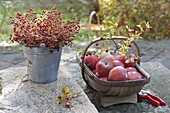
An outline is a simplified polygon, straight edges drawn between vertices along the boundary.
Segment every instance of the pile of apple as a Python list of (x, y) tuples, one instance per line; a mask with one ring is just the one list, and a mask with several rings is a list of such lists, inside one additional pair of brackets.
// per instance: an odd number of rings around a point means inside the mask
[(114, 56), (110, 54), (105, 56), (106, 57), (100, 58), (96, 55), (94, 55), (96, 54), (86, 55), (84, 61), (85, 63), (94, 74), (97, 77), (101, 80), (106, 81), (119, 81), (134, 80), (143, 79), (143, 77), (140, 72), (138, 72), (136, 68), (135, 69), (137, 59), (135, 57), (133, 62), (126, 62), (126, 60), (129, 60), (123, 54), (119, 55), (114, 55)]

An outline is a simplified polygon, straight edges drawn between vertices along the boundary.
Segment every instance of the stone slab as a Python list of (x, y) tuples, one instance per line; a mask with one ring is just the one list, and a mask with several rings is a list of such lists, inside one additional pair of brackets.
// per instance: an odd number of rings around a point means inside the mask
[(144, 47), (149, 48), (157, 48), (170, 49), (169, 42), (170, 44), (170, 40), (168, 39), (162, 39), (160, 40), (138, 40), (137, 42), (140, 48), (144, 48), (142, 47), (146, 48)]
[(21, 53), (10, 53), (6, 54), (2, 54), (4, 55), (0, 54), (0, 61), (9, 62), (10, 63), (17, 64), (23, 62), (25, 60), (23, 54)]
[(142, 58), (141, 59), (142, 62), (159, 62), (161, 63), (169, 69), (170, 69), (170, 64), (169, 66), (170, 62), (169, 60), (170, 50), (170, 45), (169, 47), (170, 40), (168, 39), (169, 40), (165, 39), (161, 39), (163, 40), (139, 40), (137, 43), (140, 49)]
[(0, 54), (4, 54), (17, 53), (21, 53), (22, 51), (22, 47), (20, 46), (0, 46)]
[(13, 64), (9, 62), (0, 61), (0, 70), (11, 67), (12, 65), (13, 67)]
[(146, 89), (150, 90), (156, 94), (154, 95), (156, 95), (163, 99), (167, 104), (166, 106), (162, 106), (156, 107), (150, 104), (149, 102), (145, 101), (139, 102), (135, 104), (133, 104), (127, 103), (114, 105), (109, 107), (105, 107), (105, 108), (100, 105), (100, 99), (101, 95), (96, 91), (92, 89), (83, 82), (83, 80), (78, 83), (81, 85), (82, 89), (83, 88), (93, 104), (95, 105), (99, 112), (100, 113), (170, 113), (170, 97), (169, 99), (170, 91), (170, 70), (168, 69), (160, 63), (156, 62), (149, 62), (145, 63), (141, 63), (141, 67), (149, 73), (151, 77), (151, 80), (149, 84), (145, 85), (146, 86), (142, 89)]
[[(47, 84), (40, 84), (34, 83), (30, 81), (24, 82), (21, 81), (22, 77), (26, 74), (26, 67), (22, 67), (18, 66), (19, 67), (14, 67), (3, 70), (0, 71), (0, 76), (2, 79), (2, 83), (3, 87), (2, 94), (0, 97), (0, 105), (1, 103), (0, 109), (0, 113), (98, 113), (97, 109), (95, 107), (90, 101), (86, 95), (83, 90), (77, 83), (74, 79), (74, 78), (67, 76), (68, 72), (64, 72), (61, 65), (57, 81)], [(61, 105), (56, 104), (56, 100), (59, 94), (61, 96), (61, 92), (62, 86), (66, 86), (70, 87), (71, 92), (76, 89), (78, 93), (79, 91), (78, 97), (73, 99), (72, 101), (74, 106), (70, 108), (66, 108), (65, 106), (61, 104)]]

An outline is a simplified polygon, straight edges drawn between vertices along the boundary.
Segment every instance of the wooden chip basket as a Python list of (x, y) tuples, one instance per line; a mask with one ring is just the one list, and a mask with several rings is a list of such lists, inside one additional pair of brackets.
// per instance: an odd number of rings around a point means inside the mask
[[(85, 49), (83, 54), (77, 53), (76, 59), (81, 68), (82, 74), (82, 76), (87, 85), (91, 86), (92, 88), (96, 90), (101, 94), (105, 96), (125, 96), (129, 95), (136, 94), (144, 87), (144, 85), (150, 82), (150, 75), (139, 65), (140, 63), (140, 59), (137, 61), (136, 68), (144, 77), (144, 78), (140, 80), (136, 80), (118, 81), (103, 81), (101, 80), (93, 74), (93, 73), (87, 66), (84, 62), (84, 60), (86, 56), (87, 50), (88, 52), (89, 47), (97, 42), (104, 41), (104, 40), (113, 41), (117, 40), (120, 41), (125, 40), (128, 38), (126, 37), (118, 36), (114, 36), (111, 38), (107, 38), (107, 37), (100, 39), (102, 38), (99, 38), (95, 40), (91, 41), (91, 42)], [(135, 55), (140, 57), (140, 51), (138, 46), (136, 42), (133, 41), (132, 43), (134, 46), (136, 50), (136, 51)], [(84, 58), (82, 60), (81, 58), (82, 54)]]

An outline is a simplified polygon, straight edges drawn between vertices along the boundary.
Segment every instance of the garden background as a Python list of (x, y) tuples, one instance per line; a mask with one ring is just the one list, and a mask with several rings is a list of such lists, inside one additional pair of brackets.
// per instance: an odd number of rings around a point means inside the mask
[[(109, 26), (108, 20), (110, 20), (114, 23), (118, 25), (114, 31), (116, 35), (124, 35), (128, 32), (125, 27), (127, 25), (135, 29), (135, 25), (139, 24), (145, 21), (150, 23), (152, 27), (149, 32), (146, 32), (143, 36), (143, 38), (148, 40), (155, 39), (166, 39), (170, 38), (170, 27), (169, 29), (170, 23), (170, 1), (168, 0), (120, 0), (122, 1), (116, 0), (28, 0), (0, 0), (0, 46), (4, 46), (15, 45), (9, 40), (9, 36), (13, 33), (13, 28), (11, 22), (10, 16), (14, 16), (18, 12), (26, 12), (29, 8), (33, 8), (35, 11), (39, 11), (45, 8), (50, 8), (56, 5), (58, 10), (65, 10), (67, 15), (66, 20), (70, 18), (74, 18), (79, 19), (82, 25), (81, 29), (79, 33), (76, 37), (75, 42), (86, 41), (91, 40), (99, 36), (104, 35), (102, 34), (105, 29), (101, 28), (101, 26)], [(89, 18), (90, 14), (92, 18)], [(89, 23), (92, 25), (89, 27)], [(96, 11), (94, 12), (91, 11)]]

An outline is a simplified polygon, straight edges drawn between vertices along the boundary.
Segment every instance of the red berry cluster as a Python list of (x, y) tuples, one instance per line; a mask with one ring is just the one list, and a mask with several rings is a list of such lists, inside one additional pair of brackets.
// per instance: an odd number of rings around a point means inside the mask
[(80, 29), (79, 21), (75, 20), (76, 19), (70, 20), (68, 20), (68, 21), (64, 23), (63, 17), (64, 11), (58, 11), (56, 10), (56, 6), (55, 6), (50, 10), (46, 9), (42, 11), (39, 17), (37, 17), (36, 13), (33, 9), (29, 9), (28, 13), (24, 14), (22, 12), (18, 12), (15, 18), (11, 16), (10, 18), (12, 18), (12, 23), (14, 27), (13, 32), (14, 30), (14, 34), (10, 36), (10, 39), (13, 43), (14, 41), (18, 42), (21, 45), (23, 45), (27, 47), (39, 47), (41, 43), (42, 44), (45, 44), (45, 46), (51, 48), (55, 48), (58, 46), (67, 46), (65, 45), (71, 46), (72, 44), (73, 39)]
[(65, 103), (65, 107), (69, 108), (72, 104), (72, 99), (76, 97), (77, 97), (77, 91), (76, 93), (75, 89), (73, 93), (70, 93), (69, 89), (70, 88), (66, 86), (62, 88), (62, 95), (59, 95), (57, 100), (56, 101), (57, 104)]

